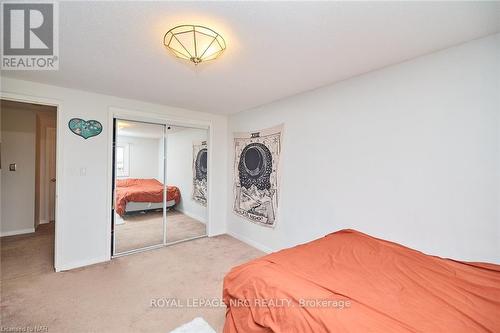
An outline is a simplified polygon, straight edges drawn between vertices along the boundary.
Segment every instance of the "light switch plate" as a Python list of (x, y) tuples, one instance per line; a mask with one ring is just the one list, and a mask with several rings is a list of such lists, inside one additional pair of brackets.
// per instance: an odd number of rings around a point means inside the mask
[(11, 163), (13, 164), (9, 164), (9, 171), (16, 171), (17, 167), (16, 163)]

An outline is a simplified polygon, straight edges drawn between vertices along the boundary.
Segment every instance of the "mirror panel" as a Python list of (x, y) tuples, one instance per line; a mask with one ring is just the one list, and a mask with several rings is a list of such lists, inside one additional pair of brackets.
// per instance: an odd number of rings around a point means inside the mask
[(148, 123), (126, 120), (116, 119), (115, 126), (115, 138), (114, 161), (115, 166), (114, 193), (114, 216), (113, 220), (114, 254), (119, 254), (164, 244), (164, 216), (165, 212), (164, 195), (164, 137), (165, 125)]
[(208, 218), (207, 204), (208, 200), (208, 130), (177, 126), (167, 126), (166, 172), (169, 192), (167, 204), (166, 233), (167, 244), (207, 235), (206, 225)]

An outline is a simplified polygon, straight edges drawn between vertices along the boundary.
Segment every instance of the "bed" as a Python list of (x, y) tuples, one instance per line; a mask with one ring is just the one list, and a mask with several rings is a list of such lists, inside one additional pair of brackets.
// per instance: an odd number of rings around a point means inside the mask
[(427, 255), (398, 244), (378, 239), (354, 230), (342, 230), (308, 243), (267, 255), (232, 269), (224, 279), (223, 298), (227, 308), (224, 333), (283, 332), (492, 332), (500, 332), (500, 265), (481, 263), (463, 262)]
[[(118, 215), (123, 216), (128, 212), (161, 209), (163, 206), (163, 190), (164, 185), (156, 179), (143, 179), (130, 178), (126, 179), (116, 179), (115, 200), (115, 210)], [(168, 185), (167, 188), (167, 207), (172, 207), (180, 201), (180, 192), (177, 187)]]

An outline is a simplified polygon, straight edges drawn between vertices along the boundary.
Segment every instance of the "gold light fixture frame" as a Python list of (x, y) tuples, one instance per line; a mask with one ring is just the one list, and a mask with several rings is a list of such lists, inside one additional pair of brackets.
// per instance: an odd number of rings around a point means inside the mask
[(191, 61), (196, 65), (202, 62), (213, 60), (219, 57), (226, 50), (226, 44), (224, 38), (218, 33), (208, 27), (197, 25), (179, 25), (169, 30), (164, 36), (163, 42), (166, 48), (168, 49), (178, 58)]

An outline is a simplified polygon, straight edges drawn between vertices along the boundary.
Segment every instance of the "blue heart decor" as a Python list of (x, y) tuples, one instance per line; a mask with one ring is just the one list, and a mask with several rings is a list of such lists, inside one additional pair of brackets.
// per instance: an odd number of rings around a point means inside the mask
[(86, 139), (95, 136), (99, 135), (102, 131), (103, 128), (101, 122), (94, 120), (90, 120), (86, 121), (82, 119), (78, 118), (72, 118), (68, 124), (69, 128), (73, 133)]

